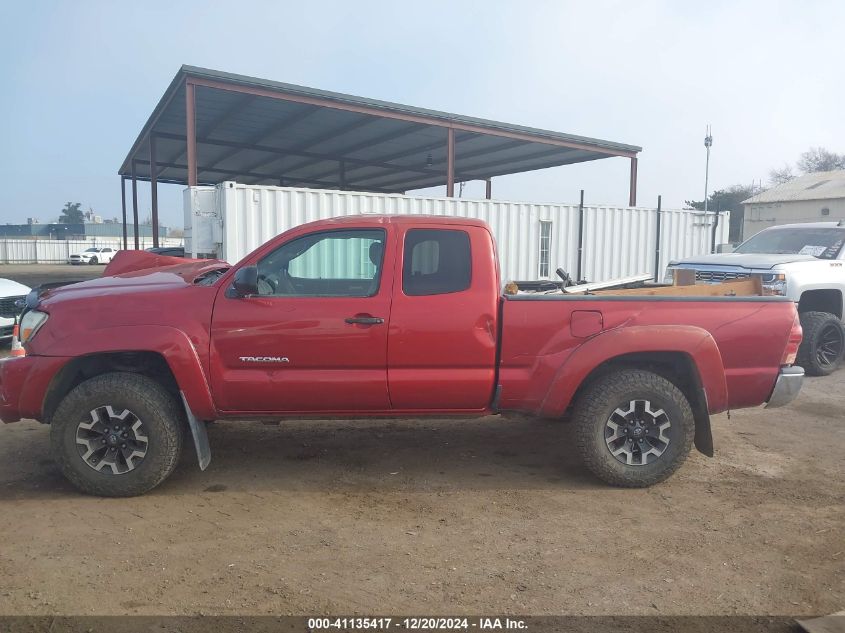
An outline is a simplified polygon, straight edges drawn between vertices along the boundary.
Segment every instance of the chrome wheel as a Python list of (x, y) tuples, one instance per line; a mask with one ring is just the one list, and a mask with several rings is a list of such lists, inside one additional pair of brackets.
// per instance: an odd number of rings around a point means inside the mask
[(624, 464), (634, 466), (640, 466), (655, 462), (668, 448), (670, 441), (667, 431), (672, 425), (664, 409), (654, 407), (650, 400), (633, 400), (616, 408), (605, 423), (605, 441), (608, 449), (615, 459)]
[(819, 338), (816, 353), (818, 363), (823, 367), (828, 367), (837, 365), (843, 353), (843, 332), (841, 327), (834, 323), (829, 323), (819, 334)]
[(89, 467), (99, 472), (109, 472), (114, 475), (124, 474), (133, 470), (142, 462), (147, 453), (149, 444), (144, 425), (138, 417), (127, 409), (117, 412), (110, 405), (96, 408), (90, 411), (91, 420), (79, 422), (76, 432), (76, 444), (79, 455)]

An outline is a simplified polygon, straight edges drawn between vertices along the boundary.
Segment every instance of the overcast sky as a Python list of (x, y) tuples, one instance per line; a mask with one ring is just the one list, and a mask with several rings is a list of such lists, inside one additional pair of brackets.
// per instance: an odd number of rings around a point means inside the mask
[[(659, 193), (667, 206), (681, 206), (685, 199), (702, 199), (704, 184), (704, 128), (713, 125), (711, 189), (767, 178), (769, 169), (793, 161), (810, 145), (845, 152), (844, 1), (703, 1), (519, 1), (352, 1), (124, 2), (4, 2), (0, 32), (0, 139), (0, 222), (56, 219), (65, 201), (77, 201), (106, 217), (120, 215), (118, 166), (181, 63), (643, 146), (640, 162), (639, 204), (653, 206)], [(515, 200), (574, 202), (584, 187), (588, 203), (627, 204), (628, 160), (618, 158), (494, 179), (494, 197)], [(161, 185), (160, 204), (163, 224), (182, 226), (180, 186)], [(148, 184), (141, 183), (141, 216), (149, 211)], [(470, 185), (464, 195), (482, 196), (482, 185)]]

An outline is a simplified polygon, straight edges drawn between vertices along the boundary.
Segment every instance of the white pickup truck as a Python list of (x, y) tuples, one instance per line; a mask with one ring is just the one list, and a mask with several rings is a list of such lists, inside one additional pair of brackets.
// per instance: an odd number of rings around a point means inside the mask
[(730, 253), (697, 256), (669, 263), (666, 280), (671, 283), (675, 269), (695, 269), (697, 282), (718, 282), (757, 275), (761, 277), (764, 294), (787, 296), (796, 302), (804, 334), (796, 363), (804, 368), (808, 375), (828, 375), (841, 364), (845, 347), (845, 329), (842, 324), (845, 285), (845, 221), (782, 225), (766, 229), (753, 236)]

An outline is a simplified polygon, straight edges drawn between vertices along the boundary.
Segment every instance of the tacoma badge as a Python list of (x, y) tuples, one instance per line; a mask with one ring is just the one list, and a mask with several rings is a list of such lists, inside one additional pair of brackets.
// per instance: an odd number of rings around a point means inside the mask
[(285, 357), (273, 356), (242, 356), (238, 358), (243, 362), (262, 363), (290, 363), (289, 358)]

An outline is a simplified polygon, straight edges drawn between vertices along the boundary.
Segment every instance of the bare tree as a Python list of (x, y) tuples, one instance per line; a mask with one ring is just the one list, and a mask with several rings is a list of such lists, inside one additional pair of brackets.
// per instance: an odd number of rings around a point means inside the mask
[(827, 150), (821, 147), (814, 147), (803, 153), (797, 163), (798, 168), (805, 173), (828, 171), (840, 169), (845, 169), (845, 155), (835, 153)]
[(781, 169), (775, 168), (769, 171), (769, 180), (774, 185), (782, 184), (791, 180), (796, 177), (790, 165), (786, 164)]

